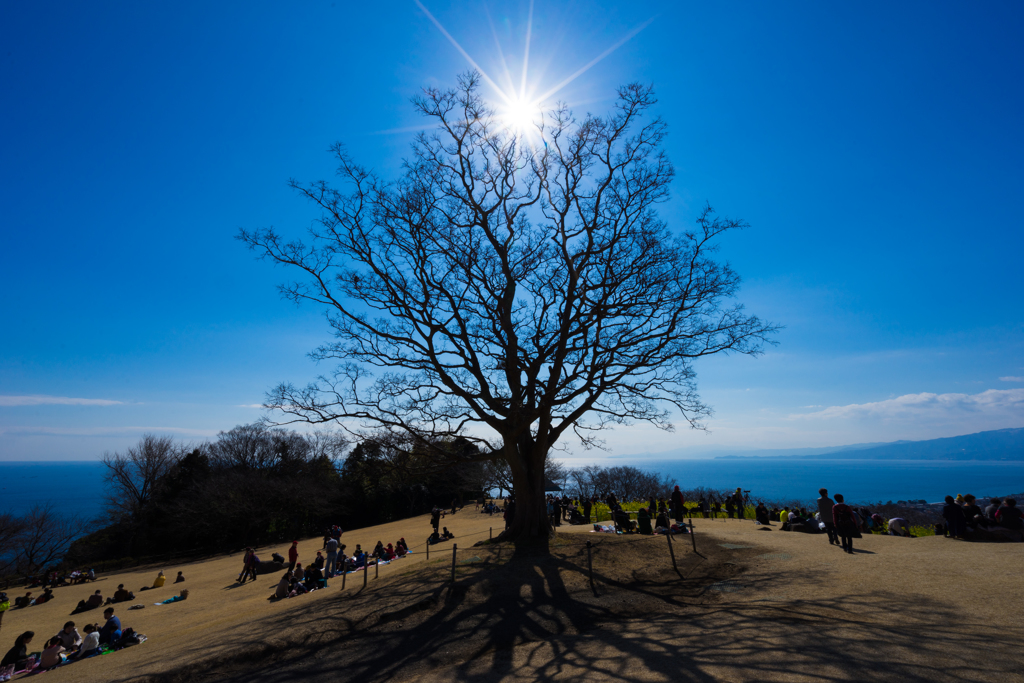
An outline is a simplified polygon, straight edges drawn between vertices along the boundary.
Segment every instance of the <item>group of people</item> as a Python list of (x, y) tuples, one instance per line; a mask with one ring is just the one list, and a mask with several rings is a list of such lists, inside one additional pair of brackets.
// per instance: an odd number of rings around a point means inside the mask
[[(323, 549), (316, 552), (316, 557), (304, 567), (299, 560), (298, 541), (293, 541), (288, 552), (288, 567), (279, 580), (274, 593), (270, 599), (274, 600), (297, 596), (323, 588), (329, 587), (328, 580), (345, 573), (361, 570), (378, 563), (386, 563), (403, 557), (411, 552), (404, 538), (400, 538), (397, 542), (385, 544), (379, 540), (372, 552), (365, 552), (359, 543), (350, 557), (345, 552), (347, 545), (339, 544), (340, 533), (337, 538), (330, 536)], [(275, 554), (275, 559), (279, 557), (284, 558)]]
[[(439, 531), (440, 521), (444, 515), (444, 510), (436, 506), (432, 509), (430, 523), (433, 530), (427, 540), (427, 544), (433, 544), (449, 540), (456, 537), (449, 531), (447, 527), (443, 527), (443, 531)], [(455, 514), (455, 502), (454, 500), (451, 514)]]
[(27, 671), (45, 671), (68, 663), (95, 656), (110, 650), (116, 650), (143, 642), (146, 636), (136, 634), (132, 628), (123, 629), (120, 621), (113, 606), (104, 609), (104, 621), (102, 627), (97, 623), (86, 624), (83, 628), (84, 636), (78, 631), (75, 621), (68, 621), (54, 636), (47, 640), (38, 658), (29, 653), (28, 647), (35, 637), (34, 631), (26, 631), (17, 637), (13, 646), (0, 661), (0, 680), (8, 680), (16, 673)]
[(965, 539), (969, 531), (1002, 529), (1017, 532), (1024, 541), (1024, 515), (1018, 507), (1014, 498), (991, 498), (984, 511), (978, 504), (975, 496), (967, 494), (955, 496), (946, 496), (942, 514), (945, 521), (942, 530), (946, 537), (960, 539)]
[[(106, 605), (132, 601), (136, 599), (135, 593), (125, 588), (125, 584), (119, 584), (117, 589), (112, 596), (104, 598), (101, 590), (97, 590), (88, 598), (80, 601), (72, 614), (84, 612)], [(166, 578), (164, 571), (160, 570), (152, 585), (140, 587), (140, 592), (159, 588), (165, 586)], [(185, 581), (183, 572), (179, 571), (175, 583), (181, 583)]]
[(54, 587), (69, 585), (74, 585), (96, 580), (96, 572), (91, 568), (86, 570), (82, 569), (74, 570), (70, 572), (64, 572), (54, 571), (37, 576), (33, 576), (30, 580), (28, 586), (30, 588), (40, 587), (45, 589), (47, 586)]

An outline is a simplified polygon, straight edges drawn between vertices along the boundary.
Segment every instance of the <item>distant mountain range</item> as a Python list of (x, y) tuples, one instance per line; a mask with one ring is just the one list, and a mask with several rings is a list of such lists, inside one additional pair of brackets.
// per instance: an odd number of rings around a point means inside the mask
[(807, 459), (863, 459), (969, 461), (973, 460), (1000, 461), (1024, 461), (1024, 428), (1010, 428), (953, 437), (919, 441), (899, 441), (888, 443), (870, 443), (836, 447), (812, 449), (783, 449), (746, 452), (742, 454), (717, 456), (716, 459), (731, 458), (781, 457)]

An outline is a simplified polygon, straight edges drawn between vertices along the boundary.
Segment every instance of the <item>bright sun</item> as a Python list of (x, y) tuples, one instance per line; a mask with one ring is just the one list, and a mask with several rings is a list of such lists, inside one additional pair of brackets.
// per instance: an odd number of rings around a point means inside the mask
[(531, 130), (536, 126), (540, 113), (540, 108), (538, 103), (517, 98), (512, 100), (502, 108), (502, 116), (507, 126), (516, 131), (523, 132)]

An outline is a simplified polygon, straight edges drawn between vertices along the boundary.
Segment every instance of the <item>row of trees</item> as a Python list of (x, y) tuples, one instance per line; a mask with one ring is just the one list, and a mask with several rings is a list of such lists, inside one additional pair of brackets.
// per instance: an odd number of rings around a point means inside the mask
[[(441, 468), (403, 443), (365, 440), (355, 445), (341, 433), (324, 431), (305, 434), (257, 423), (237, 427), (218, 436), (213, 442), (198, 445), (182, 444), (170, 438), (147, 435), (129, 450), (105, 455), (107, 489), (103, 527), (76, 542), (67, 556), (70, 562), (82, 563), (111, 558), (154, 556), (186, 552), (230, 550), (244, 546), (313, 535), (336, 523), (349, 528), (384, 522), (428, 511), (431, 506), (480, 492), (482, 464)], [(475, 446), (455, 440), (434, 447), (473, 452)]]

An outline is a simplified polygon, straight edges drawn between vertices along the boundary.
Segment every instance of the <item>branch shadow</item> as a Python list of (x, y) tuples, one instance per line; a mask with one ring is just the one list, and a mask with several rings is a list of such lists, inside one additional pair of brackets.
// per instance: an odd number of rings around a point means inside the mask
[[(698, 559), (692, 552), (678, 559), (688, 578), (681, 579), (666, 565), (654, 571), (639, 561), (631, 570), (614, 562), (636, 562), (650, 547), (627, 553), (622, 542), (594, 545), (596, 592), (590, 590), (585, 547), (541, 557), (516, 554), (499, 563), (496, 550), (471, 568), (455, 584), (441, 583), (448, 567), (436, 567), (404, 581), (387, 582), (386, 593), (377, 589), (340, 597), (328, 607), (311, 605), (289, 617), (289, 631), (307, 631), (307, 637), (211, 664), (202, 674), (226, 681), (335, 681), (342, 670), (346, 679), (373, 681), (426, 676), (468, 683), (490, 683), (497, 680), (647, 681), (653, 678), (699, 683), (721, 680), (854, 681), (870, 680), (928, 682), (1001, 677), (1019, 671), (1024, 662), (1015, 636), (983, 623), (965, 623), (964, 617), (938, 601), (885, 592), (862, 595), (832, 595), (811, 576), (800, 578), (822, 592), (821, 599), (786, 599), (787, 582), (777, 577), (747, 575), (735, 561), (743, 556), (708, 549), (709, 558)], [(200, 677), (196, 668), (154, 679), (166, 683)]]

